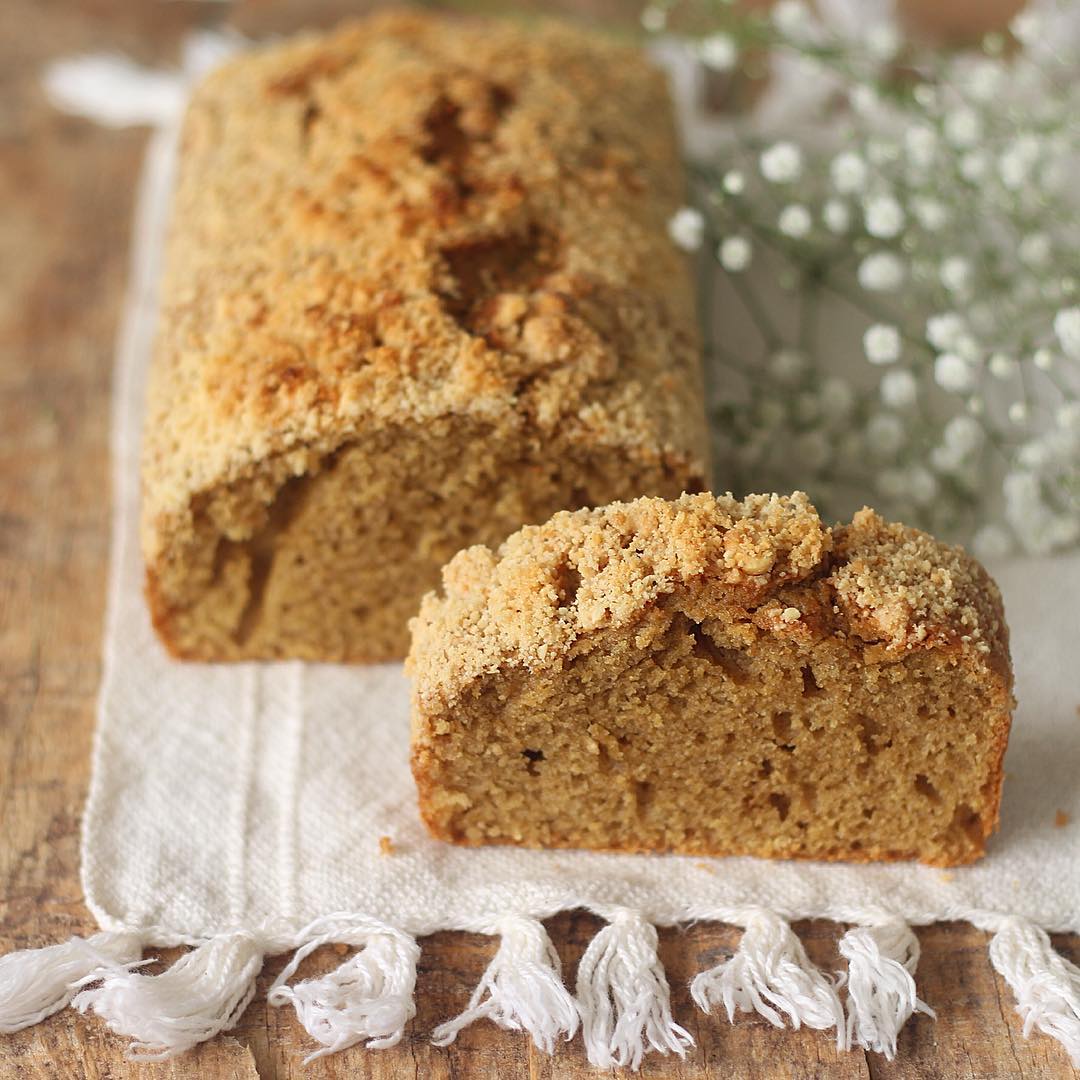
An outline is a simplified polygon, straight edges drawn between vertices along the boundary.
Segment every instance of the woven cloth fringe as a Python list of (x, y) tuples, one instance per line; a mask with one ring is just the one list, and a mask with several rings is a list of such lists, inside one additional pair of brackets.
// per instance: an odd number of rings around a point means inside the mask
[[(265, 956), (283, 952), (288, 939), (296, 951), (267, 994), (270, 1005), (292, 1004), (302, 1025), (319, 1045), (308, 1060), (366, 1041), (371, 1050), (397, 1045), (415, 1014), (414, 994), (420, 948), (413, 936), (364, 915), (339, 913), (315, 921), (290, 938), (278, 932), (222, 934), (196, 946), (159, 974), (142, 973), (141, 945), (136, 935), (105, 933), (41, 949), (19, 951), (0, 957), (0, 1032), (15, 1032), (69, 1005), (98, 1015), (112, 1031), (131, 1037), (130, 1056), (146, 1060), (168, 1059), (234, 1026), (254, 995), (256, 978)], [(630, 908), (614, 908), (578, 963), (575, 997), (564, 987), (558, 955), (541, 922), (525, 915), (510, 915), (475, 929), (501, 936), (500, 944), (465, 1010), (435, 1029), (431, 1041), (445, 1047), (467, 1025), (485, 1018), (505, 1029), (526, 1031), (539, 1049), (550, 1054), (560, 1039), (573, 1039), (580, 1026), (589, 1062), (599, 1067), (639, 1068), (646, 1052), (687, 1054), (694, 1039), (672, 1016), (669, 984), (658, 956), (656, 927)], [(838, 946), (849, 967), (835, 976), (821, 971), (810, 960), (788, 921), (773, 911), (756, 907), (745, 914), (743, 938), (733, 956), (692, 979), (691, 997), (706, 1014), (720, 1003), (732, 1023), (739, 1013), (757, 1013), (776, 1026), (832, 1031), (839, 1048), (857, 1047), (894, 1057), (899, 1031), (914, 1013), (935, 1014), (916, 994), (917, 939), (907, 923), (886, 914), (844, 933)], [(1035, 1028), (1058, 1040), (1080, 1065), (1080, 970), (1054, 950), (1045, 932), (1021, 919), (1000, 919), (990, 947), (990, 959), (1014, 991), (1027, 1034)], [(301, 961), (328, 943), (352, 946), (360, 950), (328, 973), (289, 984)]]

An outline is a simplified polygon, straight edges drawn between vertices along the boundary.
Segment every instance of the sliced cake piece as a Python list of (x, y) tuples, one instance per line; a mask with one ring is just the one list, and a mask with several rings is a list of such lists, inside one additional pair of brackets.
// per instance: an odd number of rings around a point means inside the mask
[(409, 667), (415, 681), (412, 756), (422, 815), (434, 836), (456, 843), (862, 860), (908, 858), (944, 866), (976, 860), (998, 821), (1003, 761), (1010, 726), (1012, 674), (1000, 593), (984, 569), (964, 551), (863, 509), (849, 525), (827, 528), (804, 494), (787, 497), (688, 495), (674, 501), (652, 498), (556, 515), (544, 525), (521, 529), (495, 553), (482, 546), (460, 552), (444, 570), (444, 595), (428, 594), (414, 623)]

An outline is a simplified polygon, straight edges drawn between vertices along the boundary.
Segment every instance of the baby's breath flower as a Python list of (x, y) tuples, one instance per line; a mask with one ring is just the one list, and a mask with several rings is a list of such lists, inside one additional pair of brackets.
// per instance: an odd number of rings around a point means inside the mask
[(912, 501), (919, 506), (924, 506), (932, 502), (937, 495), (939, 488), (938, 481), (930, 471), (921, 465), (914, 465), (908, 471), (906, 479), (907, 492)]
[(1037, 472), (1042, 470), (1054, 462), (1054, 445), (1044, 438), (1036, 438), (1030, 440), (1021, 446), (1017, 453), (1017, 462), (1022, 467)]
[(738, 48), (730, 35), (723, 33), (717, 33), (704, 38), (699, 45), (699, 54), (706, 67), (716, 71), (728, 71), (734, 67), (738, 58)]
[(1060, 428), (1070, 431), (1080, 431), (1080, 402), (1069, 402), (1059, 407), (1055, 414), (1055, 421)]
[(820, 470), (831, 460), (832, 454), (829, 442), (822, 431), (810, 431), (800, 434), (794, 441), (793, 450), (800, 460), (811, 473)]
[(640, 18), (642, 26), (648, 33), (658, 33), (666, 27), (667, 21), (667, 13), (663, 7), (653, 5), (649, 5), (642, 10)]
[(998, 352), (991, 355), (988, 361), (988, 367), (992, 375), (996, 378), (1002, 380), (1010, 378), (1017, 372), (1017, 362), (1003, 353)]
[(770, 359), (769, 366), (770, 373), (779, 381), (785, 383), (792, 383), (798, 380), (805, 370), (807, 365), (806, 357), (796, 349), (782, 348), (774, 353)]
[(883, 403), (892, 408), (905, 408), (913, 404), (917, 397), (917, 381), (911, 372), (905, 369), (887, 371), (883, 376), (880, 385), (880, 395)]
[(981, 360), (983, 356), (983, 351), (975, 337), (971, 333), (963, 332), (956, 337), (953, 349), (962, 359), (969, 363), (975, 363)]
[(866, 290), (876, 292), (891, 292), (898, 288), (903, 282), (905, 274), (905, 266), (900, 257), (891, 252), (883, 251), (869, 254), (860, 262), (857, 272), (858, 283)]
[(998, 158), (998, 169), (1003, 185), (1007, 188), (1014, 191), (1022, 187), (1027, 181), (1033, 167), (1038, 160), (1040, 147), (1037, 139), (1030, 135), (1024, 135), (1013, 140)]
[(850, 414), (855, 404), (855, 392), (847, 381), (839, 377), (831, 376), (824, 380), (819, 396), (820, 410), (827, 420), (837, 422), (845, 420)]
[(939, 445), (932, 449), (929, 456), (931, 466), (937, 471), (944, 474), (956, 473), (962, 470), (964, 463), (963, 456), (956, 448), (945, 445)]
[(904, 137), (904, 143), (908, 158), (910, 163), (919, 169), (927, 169), (934, 161), (937, 153), (938, 139), (936, 131), (928, 124), (914, 124), (906, 130)]
[(745, 189), (746, 184), (744, 174), (738, 170), (729, 170), (724, 175), (722, 181), (722, 186), (725, 192), (730, 195), (735, 196), (742, 194)]
[(883, 457), (892, 457), (905, 443), (905, 428), (900, 419), (891, 413), (878, 413), (871, 418), (866, 427), (866, 441), (871, 452)]
[(955, 451), (962, 457), (966, 457), (982, 445), (984, 437), (984, 431), (979, 422), (970, 416), (959, 415), (952, 418), (946, 425), (943, 432), (944, 444)]
[(949, 311), (930, 316), (926, 324), (926, 338), (936, 348), (943, 351), (954, 348), (958, 340), (967, 330), (965, 321), (957, 312)]
[(1033, 268), (1043, 267), (1051, 257), (1051, 242), (1048, 234), (1041, 232), (1034, 232), (1023, 237), (1018, 246), (1018, 254), (1022, 262)]
[(833, 185), (840, 194), (851, 194), (859, 192), (865, 187), (868, 177), (868, 168), (863, 158), (853, 151), (846, 151), (837, 155), (833, 160), (830, 166), (830, 176)]
[(878, 479), (878, 486), (882, 494), (889, 498), (897, 499), (905, 495), (907, 488), (907, 474), (905, 470), (898, 468), (890, 468), (882, 471)]
[(668, 224), (669, 235), (674, 243), (684, 251), (691, 252), (698, 250), (701, 246), (704, 236), (705, 223), (703, 214), (695, 208), (689, 207), (682, 207), (673, 215)]
[(1065, 354), (1073, 360), (1080, 360), (1080, 305), (1058, 311), (1055, 316), (1053, 322), (1054, 331)]
[(837, 199), (828, 199), (822, 209), (822, 220), (829, 231), (837, 234), (846, 232), (850, 226), (851, 215), (848, 206), (843, 202)]
[(912, 212), (921, 226), (928, 232), (936, 232), (943, 228), (948, 220), (948, 212), (944, 206), (939, 200), (929, 197), (917, 197), (911, 201)]
[(867, 329), (863, 339), (865, 355), (872, 364), (885, 365), (893, 363), (900, 358), (901, 350), (901, 340), (899, 332), (895, 326), (883, 324), (875, 324)]
[(752, 258), (752, 248), (750, 243), (745, 237), (736, 235), (725, 238), (720, 245), (717, 253), (719, 262), (724, 269), (731, 273), (737, 273), (743, 271), (750, 265)]
[(903, 229), (905, 217), (902, 207), (894, 197), (887, 195), (876, 195), (866, 199), (863, 205), (866, 228), (870, 235), (878, 238), (889, 239), (896, 237)]
[(964, 293), (971, 283), (972, 269), (970, 261), (964, 256), (955, 255), (948, 257), (942, 261), (940, 269), (940, 276), (942, 283), (951, 293)]
[(810, 13), (806, 5), (799, 0), (781, 0), (772, 8), (772, 21), (779, 31), (786, 36), (795, 39), (803, 38), (811, 27), (811, 20)]
[(881, 167), (886, 166), (896, 161), (900, 156), (900, 147), (890, 138), (872, 137), (867, 141), (866, 150), (866, 155), (871, 164)]
[(1013, 19), (1010, 24), (1010, 30), (1015, 37), (1025, 45), (1029, 45), (1037, 41), (1043, 30), (1043, 20), (1039, 14), (1030, 10), (1021, 10)]
[(1039, 505), (1042, 501), (1037, 478), (1029, 472), (1018, 470), (1012, 470), (1003, 480), (1002, 489), (1006, 500), (1013, 508), (1032, 508)]
[[(848, 497), (883, 500), (881, 509), (952, 538), (972, 540), (978, 554), (998, 556), (1019, 547), (1042, 552), (1080, 541), (1080, 279), (1072, 263), (1080, 214), (1075, 162), (1080, 159), (1080, 58), (1058, 26), (1020, 17), (1013, 26), (1034, 48), (1004, 49), (1005, 35), (983, 41), (984, 53), (932, 51), (920, 41), (904, 42), (902, 76), (892, 66), (899, 51), (895, 20), (851, 23), (831, 5), (780, 0), (766, 22), (727, 0), (709, 27), (714, 0), (648, 0), (645, 24), (664, 32), (669, 10), (691, 8), (685, 24), (702, 26), (696, 57), (703, 67), (724, 72), (740, 62), (740, 18), (758, 20), (746, 40), (783, 43), (771, 92), (730, 131), (713, 165), (695, 169), (708, 219), (685, 208), (671, 217), (671, 237), (682, 249), (695, 250), (717, 229), (716, 262), (732, 275), (762, 263), (740, 283), (737, 298), (772, 352), (746, 374), (747, 406), (739, 395), (723, 402), (726, 429), (716, 436), (741, 490), (795, 487), (803, 480), (832, 517), (850, 512)], [(830, 366), (833, 355), (859, 345), (836, 307), (850, 305), (863, 314), (862, 371)], [(827, 124), (836, 140), (816, 137)]]
[(1004, 527), (991, 523), (978, 529), (973, 538), (973, 550), (978, 558), (986, 560), (1004, 557), (1012, 551), (1013, 547), (1012, 537)]
[(958, 105), (948, 111), (944, 118), (944, 131), (946, 139), (954, 146), (960, 148), (968, 148), (977, 144), (982, 135), (982, 126), (979, 116), (972, 108), (962, 105)]
[(773, 397), (760, 401), (757, 407), (757, 415), (760, 425), (764, 428), (770, 430), (775, 429), (788, 420), (788, 411), (783, 401)]
[(952, 393), (964, 393), (970, 391), (974, 386), (974, 380), (971, 368), (968, 362), (955, 353), (942, 353), (934, 361), (934, 379), (941, 388)]
[(777, 220), (777, 226), (780, 232), (793, 239), (800, 239), (806, 237), (811, 230), (813, 222), (809, 210), (801, 204), (790, 204), (782, 210)]
[[(872, 85), (861, 83), (854, 86), (849, 93), (849, 99), (851, 106), (856, 113), (865, 116), (869, 116), (878, 108), (880, 100), (878, 93)], [(872, 152), (872, 147), (868, 146), (868, 155), (873, 161), (875, 156)]]
[(783, 141), (772, 145), (761, 154), (759, 165), (763, 177), (771, 183), (789, 183), (798, 179), (802, 170), (802, 155), (800, 150), (794, 143)]
[(865, 36), (866, 45), (872, 55), (880, 61), (887, 61), (892, 59), (896, 54), (900, 46), (901, 40), (896, 28), (892, 23), (877, 23), (868, 29)]
[(989, 171), (990, 160), (985, 151), (975, 150), (964, 155), (960, 161), (960, 171), (962, 176), (971, 183), (975, 183), (984, 179)]
[(937, 88), (927, 82), (923, 82), (916, 85), (912, 93), (913, 98), (918, 105), (927, 112), (932, 112), (938, 107), (939, 95)]
[(1080, 535), (1080, 517), (1063, 514), (1051, 519), (1045, 534), (1045, 545), (1047, 551), (1074, 546)]
[(1000, 91), (1002, 86), (1004, 75), (1002, 65), (997, 62), (986, 60), (979, 60), (974, 63), (968, 71), (965, 82), (968, 95), (974, 100), (981, 103), (991, 102)]

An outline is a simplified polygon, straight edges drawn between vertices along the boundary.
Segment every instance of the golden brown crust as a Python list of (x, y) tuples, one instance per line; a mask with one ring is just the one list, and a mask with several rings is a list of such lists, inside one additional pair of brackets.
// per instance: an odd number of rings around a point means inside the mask
[[(860, 861), (915, 858), (939, 866), (978, 859), (998, 821), (1013, 679), (1000, 593), (982, 567), (964, 551), (863, 509), (849, 525), (826, 528), (805, 496), (751, 496), (743, 501), (705, 493), (670, 501), (651, 499), (558, 515), (542, 526), (522, 529), (494, 553), (480, 546), (460, 553), (445, 569), (443, 594), (428, 594), (412, 626), (413, 644), (407, 664), (414, 680), (413, 761), (422, 815), (435, 837), (459, 843), (509, 842), (633, 851), (667, 849), (702, 855), (751, 854)], [(469, 756), (491, 722), (491, 760), (514, 770), (512, 745), (548, 747), (551, 769), (569, 767), (568, 783), (595, 768), (616, 770), (606, 784), (634, 776), (626, 798), (664, 799), (673, 777), (711, 786), (668, 746), (649, 749), (656, 729), (669, 738), (700, 740), (714, 722), (729, 723), (740, 762), (759, 754), (770, 710), (782, 733), (779, 759), (727, 797), (777, 800), (781, 824), (808, 785), (835, 784), (822, 753), (849, 754), (863, 772), (852, 788), (880, 822), (863, 834), (859, 820), (842, 835), (780, 829), (771, 835), (725, 834), (714, 817), (706, 828), (674, 794), (670, 805), (693, 824), (670, 828), (647, 809), (606, 808), (612, 826), (560, 817), (557, 789), (533, 788), (548, 817), (531, 825), (527, 806), (499, 823), (499, 810), (476, 803), (486, 767)], [(671, 715), (632, 701), (616, 716), (617, 691), (604, 691), (605, 654), (639, 657), (611, 687), (636, 679), (662, 693), (672, 679), (650, 683), (647, 668), (672, 672), (686, 662), (684, 627), (691, 634), (692, 652), (733, 673), (726, 692), (735, 721), (722, 720), (719, 706), (693, 704), (702, 682), (680, 682)], [(932, 827), (888, 830), (880, 823), (886, 804), (917, 807), (925, 797)], [(874, 800), (875, 771), (910, 768), (913, 793)], [(554, 688), (562, 686), (573, 723), (543, 714)], [(811, 667), (829, 676), (836, 705), (820, 703)], [(808, 683), (801, 700), (784, 671), (801, 666)], [(503, 713), (509, 701), (527, 727), (516, 737)], [(737, 669), (751, 657), (757, 664), (748, 687)], [(786, 787), (768, 787), (794, 767)], [(743, 709), (748, 718), (745, 734), (736, 725)], [(770, 759), (778, 747), (765, 738), (765, 753)], [(654, 642), (662, 659), (646, 660)], [(594, 714), (585, 703), (599, 693)]]
[[(672, 848), (660, 853), (692, 854), (696, 856), (722, 858), (745, 856), (775, 858), (800, 861), (857, 863), (918, 861), (927, 866), (949, 868), (977, 862), (985, 853), (983, 848), (972, 848), (959, 855), (928, 854), (918, 848), (905, 851), (883, 848), (835, 848), (827, 852), (809, 852), (794, 846), (789, 849), (775, 848), (766, 852), (759, 847), (751, 845), (744, 847), (699, 847), (690, 852), (682, 848)], [(433, 781), (421, 772), (417, 778), (420, 816), (433, 839), (465, 847), (481, 847), (490, 845), (490, 841), (465, 836), (449, 827), (445, 818), (434, 813), (431, 804)], [(618, 844), (590, 846), (590, 850), (615, 854), (657, 855), (657, 847), (644, 843), (623, 843)], [(546, 840), (543, 845), (522, 842), (519, 846), (547, 849), (578, 849), (582, 846), (579, 837), (569, 836)], [(986, 833), (987, 839), (997, 827), (996, 817), (994, 827)]]
[(160, 627), (170, 627), (170, 611), (191, 606), (189, 566), (214, 534), (241, 543), (259, 529), (278, 488), (355, 440), (376, 430), (424, 426), (453, 415), (487, 427), (492, 441), (504, 438), (541, 448), (557, 441), (562, 453), (619, 452), (634, 469), (665, 471), (674, 492), (702, 484), (707, 451), (689, 270), (666, 236), (665, 221), (682, 199), (682, 178), (664, 80), (635, 50), (547, 22), (529, 27), (421, 14), (387, 14), (245, 54), (214, 73), (197, 89), (186, 119), (144, 439), (142, 540)]

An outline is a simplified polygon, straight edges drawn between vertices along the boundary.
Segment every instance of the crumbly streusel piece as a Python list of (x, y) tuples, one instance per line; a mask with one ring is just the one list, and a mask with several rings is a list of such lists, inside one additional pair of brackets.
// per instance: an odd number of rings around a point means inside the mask
[(146, 427), (142, 534), (151, 610), (161, 637), (177, 655), (206, 659), (289, 656), (373, 661), (405, 654), (408, 618), (451, 554), (475, 542), (496, 543), (525, 522), (544, 520), (557, 510), (649, 493), (671, 495), (703, 486), (706, 446), (698, 353), (689, 272), (666, 235), (666, 220), (681, 200), (683, 183), (664, 80), (636, 51), (561, 26), (508, 24), (395, 13), (254, 51), (216, 71), (196, 93), (186, 122)]
[(422, 814), (434, 836), (454, 842), (859, 860), (912, 858), (943, 866), (977, 859), (996, 824), (1012, 705), (1012, 674), (1000, 594), (982, 567), (965, 552), (863, 509), (850, 524), (827, 529), (803, 494), (786, 497), (693, 495), (670, 502), (654, 498), (560, 515), (509, 537), (496, 554), (481, 546), (459, 553), (444, 570), (444, 594), (426, 596), (414, 625), (409, 665), (414, 678), (413, 761)]

